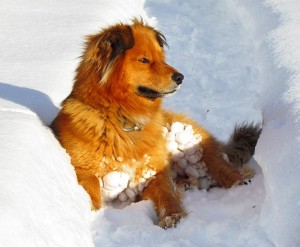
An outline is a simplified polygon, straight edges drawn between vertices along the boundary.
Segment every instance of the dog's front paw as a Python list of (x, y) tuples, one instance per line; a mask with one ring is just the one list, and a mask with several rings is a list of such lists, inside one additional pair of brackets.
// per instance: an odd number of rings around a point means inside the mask
[(159, 221), (159, 226), (163, 228), (164, 229), (173, 228), (171, 227), (176, 227), (177, 223), (179, 223), (181, 219), (182, 218), (183, 218), (185, 214), (183, 213), (177, 213), (167, 216), (162, 217)]

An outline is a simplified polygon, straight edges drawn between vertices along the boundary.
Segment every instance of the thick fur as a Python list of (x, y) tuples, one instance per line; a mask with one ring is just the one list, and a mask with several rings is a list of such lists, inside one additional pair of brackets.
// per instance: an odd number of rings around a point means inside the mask
[(250, 158), (254, 155), (255, 147), (261, 132), (262, 131), (261, 124), (251, 124), (243, 123), (245, 124), (236, 125), (234, 131), (229, 140), (224, 146), (224, 151), (227, 155), (231, 164), (237, 167), (241, 167), (248, 162)]
[[(166, 141), (162, 134), (162, 126), (166, 126), (175, 121), (191, 124), (196, 132), (202, 135), (203, 139), (201, 143), (204, 154), (203, 158), (208, 168), (209, 175), (217, 182), (219, 186), (227, 188), (242, 181), (242, 175), (237, 168), (228, 165), (221, 154), (223, 149), (222, 144), (199, 125), (184, 116), (162, 110), (161, 105), (163, 97), (170, 95), (178, 89), (182, 81), (183, 77), (178, 71), (166, 63), (163, 48), (166, 43), (164, 36), (159, 32), (135, 19), (132, 25), (119, 24), (105, 29), (98, 33), (87, 38), (86, 46), (77, 70), (72, 93), (63, 101), (61, 110), (51, 126), (59, 141), (69, 154), (77, 175), (78, 181), (90, 195), (93, 209), (97, 209), (102, 206), (102, 202), (99, 181), (106, 174), (113, 171), (122, 171), (130, 174), (133, 180), (137, 181), (141, 178), (143, 169), (148, 167), (156, 171), (156, 177), (143, 192), (142, 199), (149, 199), (153, 201), (159, 220), (159, 225), (163, 227), (173, 227), (185, 214), (180, 198), (176, 192), (171, 178), (169, 157), (166, 145)], [(237, 136), (247, 139), (247, 126), (244, 131), (236, 131), (228, 147), (230, 158), (245, 161), (250, 157), (247, 152), (242, 152), (236, 157), (234, 152)], [(251, 141), (247, 142), (252, 148), (245, 148), (252, 153), (255, 143)], [(145, 156), (151, 157), (150, 161), (145, 162)], [(259, 133), (254, 131), (254, 135)]]

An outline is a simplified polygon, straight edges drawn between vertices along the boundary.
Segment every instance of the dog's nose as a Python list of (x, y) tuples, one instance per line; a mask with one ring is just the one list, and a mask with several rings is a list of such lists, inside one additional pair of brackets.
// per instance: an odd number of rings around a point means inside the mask
[(177, 86), (178, 85), (182, 84), (182, 82), (184, 78), (183, 74), (176, 72), (172, 75), (172, 80), (176, 82)]

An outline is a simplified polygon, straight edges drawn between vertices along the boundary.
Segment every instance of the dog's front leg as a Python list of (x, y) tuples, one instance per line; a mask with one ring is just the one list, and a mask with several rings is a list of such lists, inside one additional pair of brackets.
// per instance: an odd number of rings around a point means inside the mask
[(186, 215), (182, 207), (180, 195), (176, 191), (171, 178), (169, 169), (165, 169), (157, 174), (155, 179), (151, 181), (147, 188), (143, 191), (143, 199), (149, 199), (153, 201), (159, 220), (158, 225), (163, 228), (170, 228), (176, 226), (180, 219)]
[(94, 210), (100, 209), (102, 205), (101, 201), (100, 186), (99, 179), (94, 175), (90, 174), (86, 174), (81, 172), (77, 170), (77, 176), (79, 184), (84, 188), (89, 195), (91, 200), (91, 209)]

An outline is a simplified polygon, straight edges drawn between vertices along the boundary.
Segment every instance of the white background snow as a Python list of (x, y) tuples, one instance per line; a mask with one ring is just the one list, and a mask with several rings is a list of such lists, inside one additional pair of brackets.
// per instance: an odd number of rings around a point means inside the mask
[[(300, 246), (300, 152), (300, 1), (260, 0), (170, 1), (148, 0), (72, 1), (44, 0), (38, 1), (2, 0), (0, 12), (0, 246), (180, 246), (231, 247), (235, 246), (286, 247)], [(169, 43), (168, 62), (185, 74), (184, 83), (179, 93), (165, 101), (165, 108), (187, 113), (222, 140), (227, 140), (235, 123), (246, 121), (263, 121), (263, 131), (251, 164), (257, 170), (257, 174), (250, 185), (225, 190), (217, 188), (209, 191), (194, 191), (185, 193), (184, 204), (189, 214), (177, 227), (166, 231), (153, 224), (156, 218), (152, 204), (146, 201), (133, 204), (121, 210), (109, 208), (102, 209), (96, 213), (90, 213), (88, 196), (77, 183), (75, 174), (68, 156), (45, 125), (50, 123), (59, 109), (59, 104), (70, 92), (75, 69), (80, 56), (85, 35), (98, 31), (101, 27), (121, 21), (129, 22), (133, 16), (141, 16), (164, 33)]]

